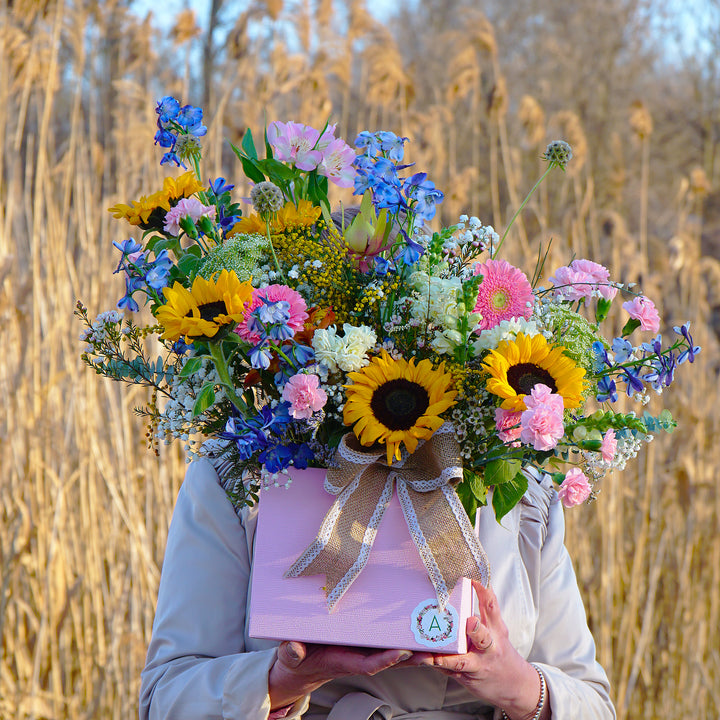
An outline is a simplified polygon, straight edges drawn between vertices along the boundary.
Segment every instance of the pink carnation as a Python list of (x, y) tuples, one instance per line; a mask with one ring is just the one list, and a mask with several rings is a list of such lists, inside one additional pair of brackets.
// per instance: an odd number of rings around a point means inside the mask
[(235, 328), (235, 332), (252, 345), (259, 342), (261, 338), (259, 334), (248, 329), (247, 320), (249, 313), (261, 304), (263, 298), (271, 302), (285, 301), (289, 303), (289, 313), (290, 317), (287, 324), (295, 333), (304, 327), (304, 322), (308, 317), (305, 300), (299, 293), (284, 285), (276, 284), (253, 290), (251, 303), (244, 309), (245, 319)]
[(553, 393), (548, 386), (538, 383), (532, 389), (530, 395), (525, 397), (526, 410), (521, 413), (521, 431), (520, 438), (523, 443), (533, 446), (535, 450), (546, 451), (555, 447), (564, 434), (564, 426), (563, 422), (564, 404), (562, 396)]
[(622, 307), (627, 311), (631, 318), (639, 320), (641, 329), (653, 332), (658, 332), (660, 325), (660, 318), (657, 310), (652, 300), (643, 296), (637, 296), (633, 300), (623, 303)]
[(317, 375), (304, 373), (300, 373), (291, 377), (284, 386), (281, 399), (290, 403), (290, 415), (297, 419), (307, 419), (323, 408), (327, 400), (327, 394), (319, 385), (319, 379)]
[(562, 502), (564, 507), (569, 508), (583, 503), (590, 496), (591, 488), (587, 477), (580, 468), (575, 467), (568, 471), (558, 491), (558, 494)]
[(617, 292), (617, 288), (609, 284), (609, 271), (603, 266), (590, 260), (581, 259), (573, 261), (570, 265), (558, 268), (550, 280), (557, 289), (555, 294), (571, 301), (591, 298), (596, 291), (605, 299), (612, 300)]
[(614, 429), (610, 428), (606, 432), (601, 444), (600, 451), (602, 458), (606, 463), (610, 463), (614, 459), (617, 448), (617, 442)]
[(528, 319), (532, 313), (533, 297), (532, 288), (524, 273), (504, 260), (494, 260), (490, 259), (483, 263), (478, 263), (473, 270), (475, 275), (482, 274), (483, 278), (479, 287), (478, 298), (474, 311), (480, 313), (481, 317), (479, 327), (482, 331), (495, 327), (502, 321), (520, 317)]
[(520, 421), (521, 413), (501, 408), (496, 408), (495, 413), (495, 424), (499, 439), (504, 443), (508, 444), (514, 447), (520, 446), (518, 441), (521, 432)]
[(205, 206), (195, 197), (180, 199), (178, 203), (166, 213), (164, 224), (164, 230), (174, 236), (179, 236), (181, 229), (180, 224), (180, 220), (186, 217), (190, 217), (193, 222), (197, 222), (201, 217), (205, 216), (214, 221), (216, 214), (216, 206)]

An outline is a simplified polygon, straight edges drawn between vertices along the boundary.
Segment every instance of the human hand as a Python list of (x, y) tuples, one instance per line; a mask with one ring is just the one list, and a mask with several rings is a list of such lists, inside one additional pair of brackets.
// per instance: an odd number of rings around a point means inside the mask
[(277, 659), (271, 668), (268, 681), (271, 709), (280, 708), (289, 705), (333, 679), (350, 675), (373, 675), (410, 658), (412, 653), (406, 650), (377, 650), (366, 648), (312, 644), (291, 641), (281, 643), (278, 649)]
[[(478, 615), (468, 618), (466, 628), (469, 643), (468, 652), (462, 655), (447, 655), (416, 652), (408, 664), (431, 666), (456, 680), (482, 701), (505, 710), (507, 716), (514, 720), (534, 717), (541, 688), (538, 673), (532, 665), (522, 658), (510, 642), (507, 628), (502, 618), (497, 599), (491, 588), (485, 588), (480, 582), (472, 581), (473, 588), (478, 598)], [(547, 703), (540, 718), (550, 717), (549, 704)]]

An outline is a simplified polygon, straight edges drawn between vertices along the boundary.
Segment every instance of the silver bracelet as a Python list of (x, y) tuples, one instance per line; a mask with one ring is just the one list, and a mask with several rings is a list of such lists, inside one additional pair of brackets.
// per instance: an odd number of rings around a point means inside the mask
[[(546, 698), (546, 691), (547, 693), (545, 677), (543, 673), (538, 666), (533, 663), (531, 664), (538, 674), (540, 681), (540, 694), (538, 702), (531, 720), (539, 720), (543, 710)], [(510, 720), (504, 710), (501, 710), (502, 716), (502, 720)]]

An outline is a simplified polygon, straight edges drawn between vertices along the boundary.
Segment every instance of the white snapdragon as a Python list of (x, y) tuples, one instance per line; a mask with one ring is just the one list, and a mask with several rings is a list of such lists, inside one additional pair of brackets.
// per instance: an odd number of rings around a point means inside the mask
[(461, 280), (456, 277), (449, 278), (429, 277), (427, 273), (419, 271), (412, 274), (410, 282), (417, 294), (411, 309), (413, 316), (424, 322), (429, 322), (447, 327), (455, 328), (460, 313), (458, 306), (458, 293), (461, 289)]
[(431, 347), (439, 354), (453, 355), (456, 348), (462, 343), (463, 339), (461, 333), (456, 330), (447, 329), (442, 331), (435, 331), (434, 337), (431, 343)]

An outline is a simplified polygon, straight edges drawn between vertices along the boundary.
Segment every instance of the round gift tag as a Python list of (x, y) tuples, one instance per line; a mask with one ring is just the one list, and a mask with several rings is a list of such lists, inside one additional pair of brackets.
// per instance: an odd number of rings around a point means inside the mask
[(431, 648), (441, 647), (457, 640), (459, 619), (457, 610), (451, 605), (446, 605), (445, 610), (441, 611), (436, 598), (430, 598), (419, 603), (411, 614), (411, 629), (417, 642), (422, 645)]

